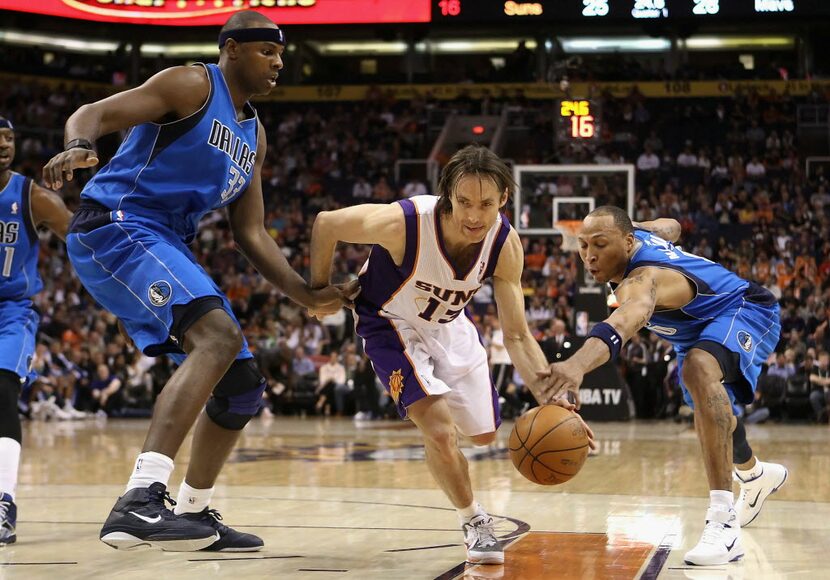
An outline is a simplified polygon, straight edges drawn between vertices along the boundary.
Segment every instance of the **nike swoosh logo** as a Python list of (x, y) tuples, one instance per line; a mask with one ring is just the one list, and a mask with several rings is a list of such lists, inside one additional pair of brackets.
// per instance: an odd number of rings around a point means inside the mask
[(755, 507), (761, 494), (761, 490), (759, 490), (758, 494), (757, 494), (755, 499), (751, 502), (749, 504), (750, 507), (753, 508)]
[(731, 544), (726, 546), (727, 547), (727, 551), (730, 551), (733, 547), (737, 541), (737, 537), (736, 537)]
[(146, 522), (151, 524), (155, 524), (161, 521), (162, 517), (158, 515), (153, 518), (141, 515), (135, 512), (131, 511), (128, 513)]

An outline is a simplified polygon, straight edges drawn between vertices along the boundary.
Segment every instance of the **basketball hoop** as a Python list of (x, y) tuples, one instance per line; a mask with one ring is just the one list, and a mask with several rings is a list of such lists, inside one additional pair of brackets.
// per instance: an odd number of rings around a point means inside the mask
[(554, 224), (557, 229), (562, 235), (562, 250), (566, 251), (574, 252), (579, 250), (578, 237), (579, 231), (581, 230), (582, 224), (582, 220), (559, 220)]

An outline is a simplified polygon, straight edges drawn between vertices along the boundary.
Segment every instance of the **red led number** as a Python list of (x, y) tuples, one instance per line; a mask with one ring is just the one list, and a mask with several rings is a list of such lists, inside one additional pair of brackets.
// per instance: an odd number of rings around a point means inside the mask
[(440, 0), (438, 4), (441, 11), (442, 16), (458, 16), (461, 11), (461, 0)]
[(595, 133), (594, 121), (594, 117), (590, 115), (586, 116), (573, 116), (570, 118), (571, 122), (571, 136), (574, 138), (593, 138)]

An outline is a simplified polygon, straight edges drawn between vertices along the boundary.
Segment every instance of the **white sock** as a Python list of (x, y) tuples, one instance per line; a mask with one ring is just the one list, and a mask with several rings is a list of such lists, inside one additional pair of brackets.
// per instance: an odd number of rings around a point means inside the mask
[(213, 487), (206, 489), (197, 489), (192, 487), (183, 481), (180, 487), (176, 501), (178, 501), (174, 509), (174, 514), (179, 515), (185, 513), (197, 513), (202, 511), (207, 508), (211, 500), (215, 488)]
[(172, 459), (162, 454), (154, 452), (143, 452), (138, 457), (134, 469), (127, 484), (126, 491), (137, 488), (149, 487), (153, 482), (159, 482), (167, 486), (171, 474), (174, 468), (174, 463)]
[(730, 511), (734, 505), (734, 496), (732, 491), (718, 490), (712, 490), (710, 493), (710, 508), (716, 509), (720, 511)]
[(14, 499), (17, 484), (19, 463), (21, 448), (20, 443), (14, 439), (4, 437), (0, 439), (0, 494), (7, 493)]
[(761, 474), (763, 470), (761, 463), (756, 456), (754, 457), (755, 461), (755, 465), (748, 470), (741, 470), (736, 468), (736, 472), (742, 481), (747, 481), (753, 479)]
[(476, 515), (480, 515), (486, 513), (479, 503), (474, 500), (470, 505), (464, 508), (457, 508), (458, 517), (462, 525), (466, 523)]

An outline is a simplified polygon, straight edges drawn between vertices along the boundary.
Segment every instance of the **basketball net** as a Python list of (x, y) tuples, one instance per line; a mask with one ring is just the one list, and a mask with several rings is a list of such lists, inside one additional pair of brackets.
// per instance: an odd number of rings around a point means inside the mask
[(558, 220), (554, 225), (562, 235), (562, 245), (561, 247), (563, 251), (569, 251), (573, 252), (578, 251), (579, 247), (578, 240), (578, 234), (582, 226), (582, 220)]

